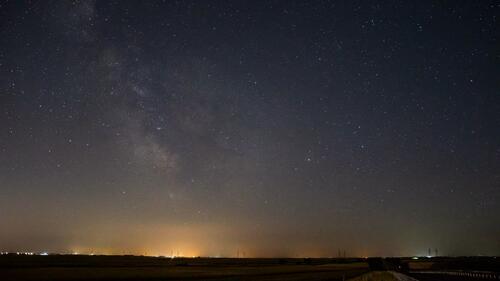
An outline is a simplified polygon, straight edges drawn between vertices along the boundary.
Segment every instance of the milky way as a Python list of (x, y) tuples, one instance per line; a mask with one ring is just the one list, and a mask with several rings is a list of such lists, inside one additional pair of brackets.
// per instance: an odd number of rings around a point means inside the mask
[(438, 248), (442, 255), (500, 254), (500, 91), (498, 2), (413, 2), (250, 1), (6, 1), (0, 7), (0, 250), (166, 255), (245, 256), (336, 256), (339, 249), (353, 256), (384, 255), (424, 255), (428, 248)]

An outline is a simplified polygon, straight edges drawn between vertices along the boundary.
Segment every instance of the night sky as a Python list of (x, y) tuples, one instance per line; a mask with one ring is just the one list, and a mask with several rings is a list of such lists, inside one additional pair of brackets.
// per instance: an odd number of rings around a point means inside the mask
[(437, 248), (441, 255), (500, 255), (500, 4), (496, 1), (374, 1), (3, 1), (0, 5), (0, 250), (153, 255), (299, 257), (336, 256), (340, 248), (348, 256), (426, 255), (429, 248)]

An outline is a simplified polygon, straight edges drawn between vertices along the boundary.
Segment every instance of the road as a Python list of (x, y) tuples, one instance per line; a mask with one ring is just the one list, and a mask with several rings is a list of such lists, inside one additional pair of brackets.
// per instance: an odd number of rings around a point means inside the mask
[(478, 281), (497, 280), (495, 279), (491, 279), (477, 278), (469, 277), (453, 276), (441, 274), (429, 274), (425, 273), (427, 274), (408, 274), (412, 277), (420, 281)]

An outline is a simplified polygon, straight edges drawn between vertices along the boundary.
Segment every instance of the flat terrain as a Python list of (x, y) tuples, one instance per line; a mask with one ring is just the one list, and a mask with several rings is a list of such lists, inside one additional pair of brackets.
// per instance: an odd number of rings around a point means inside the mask
[(68, 255), (52, 256), (10, 256), (0, 256), (0, 280), (139, 280), (314, 280), (345, 280), (359, 275), (368, 271), (368, 265), (360, 260), (339, 259), (251, 259), (203, 258), (165, 258), (122, 256), (72, 256)]
[[(493, 257), (462, 257), (450, 258), (446, 257), (413, 259), (409, 258), (338, 259), (278, 258), (274, 259), (242, 258), (175, 258), (132, 256), (100, 256), (66, 255), (32, 256), (16, 255), (0, 255), (0, 281), (35, 280), (127, 280), (131, 281), (162, 280), (205, 280), (209, 281), (222, 280), (241, 280), (245, 281), (254, 280), (274, 281), (279, 280), (309, 280), (313, 281), (326, 280), (347, 280), (361, 275), (371, 270), (400, 270), (421, 281), (456, 281), (463, 280), (470, 281), (487, 279), (442, 275), (442, 271), (489, 272), (500, 272), (500, 259)], [(373, 280), (394, 280), (381, 277), (384, 272), (380, 272)], [(362, 280), (367, 279), (365, 274)]]
[[(500, 280), (500, 258), (496, 257), (437, 257), (433, 258), (424, 258), (417, 260), (408, 260), (410, 272), (410, 276), (421, 281), (455, 281), (496, 280)], [(454, 271), (492, 273), (493, 277), (488, 277), (484, 276), (478, 277), (471, 277), (447, 275), (441, 272)]]

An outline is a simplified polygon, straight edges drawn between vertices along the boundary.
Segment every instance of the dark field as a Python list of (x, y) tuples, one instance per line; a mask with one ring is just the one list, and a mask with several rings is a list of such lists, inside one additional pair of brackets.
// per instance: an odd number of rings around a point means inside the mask
[[(0, 280), (4, 281), (15, 280), (213, 280), (347, 280), (373, 270), (391, 270), (400, 271), (422, 281), (434, 281), (487, 280), (483, 278), (478, 278), (450, 276), (442, 273), (452, 271), (479, 272), (492, 272), (496, 274), (500, 271), (500, 260), (494, 257), (424, 258), (416, 260), (409, 258), (396, 258), (344, 259), (274, 258), (174, 258), (134, 256), (106, 256), (60, 255), (39, 256), (11, 255), (0, 255)], [(496, 275), (492, 280), (500, 279), (500, 275)]]
[(359, 275), (368, 271), (368, 265), (362, 259), (254, 259), (204, 258), (165, 258), (126, 256), (75, 256), (71, 255), (29, 256), (5, 255), (0, 257), (0, 280), (140, 280), (345, 280)]
[[(452, 258), (448, 257), (437, 257), (437, 258), (413, 260), (408, 260), (410, 272), (409, 275), (421, 281), (460, 281), (493, 280), (500, 280), (500, 259), (496, 257), (456, 257)], [(454, 276), (445, 273), (447, 272), (461, 272), (469, 274), (469, 276)], [(470, 273), (482, 273), (478, 276), (470, 275)]]

